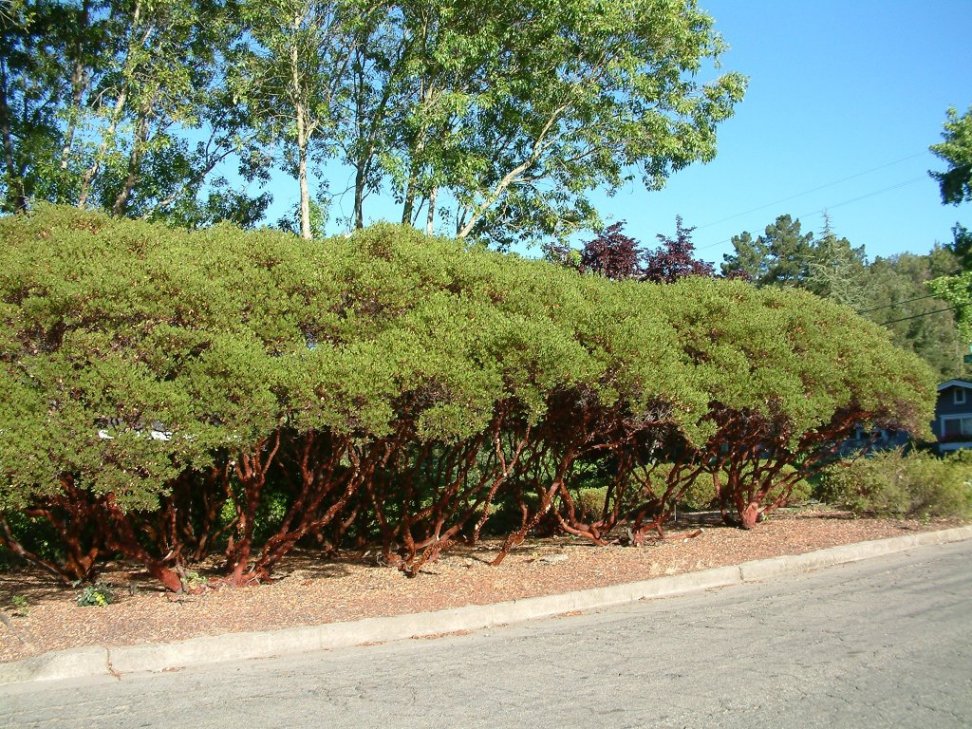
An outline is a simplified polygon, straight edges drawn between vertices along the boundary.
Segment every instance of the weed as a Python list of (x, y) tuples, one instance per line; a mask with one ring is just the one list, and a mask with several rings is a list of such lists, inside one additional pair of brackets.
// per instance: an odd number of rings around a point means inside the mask
[(183, 589), (189, 592), (195, 592), (201, 590), (207, 586), (207, 580), (196, 571), (185, 571), (182, 576)]
[(17, 617), (28, 617), (30, 608), (28, 600), (24, 595), (18, 595), (13, 596), (11, 599), (11, 604), (13, 608), (12, 614)]
[(109, 605), (114, 601), (115, 597), (113, 592), (109, 586), (102, 583), (86, 586), (76, 598), (77, 605), (82, 607), (91, 606), (103, 607)]

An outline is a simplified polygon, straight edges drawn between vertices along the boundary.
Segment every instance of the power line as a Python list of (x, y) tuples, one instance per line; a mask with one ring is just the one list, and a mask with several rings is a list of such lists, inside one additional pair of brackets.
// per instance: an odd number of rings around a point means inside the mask
[(857, 313), (861, 314), (882, 309), (895, 307), (903, 304), (930, 298), (936, 298), (937, 294), (928, 294), (922, 296), (904, 300), (889, 304), (870, 308), (869, 309), (859, 310)]
[(932, 311), (892, 320), (880, 324), (883, 326), (903, 321), (905, 321), (948, 311), (953, 311), (951, 307), (941, 309)]
[(869, 193), (831, 205), (830, 205), (801, 215), (808, 215), (826, 211), (835, 208), (877, 195), (889, 191), (903, 187), (916, 182), (928, 179), (926, 175), (922, 175), (905, 181), (889, 187)]
[(799, 197), (816, 192), (871, 173), (927, 154), (923, 151), (858, 173), (819, 186), (764, 205), (711, 222), (696, 227), (696, 229), (703, 229), (715, 225), (793, 200)]
[[(822, 212), (855, 202), (887, 192), (912, 184), (918, 181), (928, 179), (924, 176), (920, 176), (860, 196), (821, 207), (812, 211), (802, 213), (793, 217), (797, 219)], [(721, 241), (696, 247), (696, 250), (703, 250), (723, 245), (732, 241), (732, 237)]]

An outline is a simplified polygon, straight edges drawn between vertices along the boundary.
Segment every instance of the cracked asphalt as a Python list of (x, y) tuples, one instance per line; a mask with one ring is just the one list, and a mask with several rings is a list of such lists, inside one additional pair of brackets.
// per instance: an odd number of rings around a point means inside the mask
[(895, 555), (747, 585), (459, 635), (253, 661), (219, 664), (177, 672), (0, 687), (0, 727), (191, 727), (195, 729), (222, 727), (589, 727), (854, 727), (972, 727), (972, 540), (948, 545), (923, 547)]

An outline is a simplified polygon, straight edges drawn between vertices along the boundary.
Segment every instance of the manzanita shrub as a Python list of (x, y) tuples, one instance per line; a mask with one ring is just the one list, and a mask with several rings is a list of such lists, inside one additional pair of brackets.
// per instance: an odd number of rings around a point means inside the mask
[[(924, 436), (933, 406), (934, 377), (916, 357), (891, 347), (885, 332), (838, 306), (801, 292), (754, 288), (743, 282), (690, 277), (669, 285), (606, 279), (383, 225), (320, 243), (273, 231), (245, 232), (226, 226), (191, 232), (50, 206), (0, 223), (0, 545), (67, 581), (92, 580), (108, 557), (138, 561), (169, 590), (189, 589), (186, 566), (218, 555), (227, 584), (259, 583), (297, 545), (317, 545), (324, 556), (349, 545), (377, 544), (385, 560), (411, 575), (457, 541), (476, 541), (497, 512), (504, 514), (498, 563), (535, 528), (556, 529), (604, 544), (620, 531), (636, 542), (662, 533), (668, 514), (694, 483), (711, 483), (727, 518), (748, 528), (786, 499), (792, 483), (825, 466), (856, 427), (887, 426)], [(586, 495), (592, 472), (603, 476), (595, 514)]]

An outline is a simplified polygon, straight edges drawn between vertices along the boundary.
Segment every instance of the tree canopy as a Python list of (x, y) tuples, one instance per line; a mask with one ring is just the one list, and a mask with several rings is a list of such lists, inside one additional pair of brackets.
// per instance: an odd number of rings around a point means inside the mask
[(715, 276), (713, 265), (694, 257), (694, 245), (691, 239), (693, 228), (684, 227), (681, 217), (677, 217), (675, 238), (662, 234), (657, 235), (659, 246), (651, 250), (644, 247), (639, 241), (623, 232), (625, 221), (615, 223), (605, 228), (594, 238), (585, 242), (581, 249), (574, 249), (564, 243), (549, 243), (544, 247), (546, 260), (585, 273), (592, 273), (614, 280), (632, 279), (657, 283), (673, 283), (681, 278), (689, 276)]
[[(943, 142), (931, 146), (931, 151), (950, 165), (946, 172), (929, 172), (939, 182), (942, 203), (957, 205), (972, 201), (972, 106), (964, 115), (960, 116), (954, 108), (948, 109)], [(953, 307), (965, 343), (972, 350), (972, 237), (967, 229), (957, 223), (953, 229), (954, 238), (950, 248), (960, 260), (962, 271), (954, 275), (941, 276), (928, 284), (934, 293)]]
[(271, 197), (258, 186), (275, 166), (295, 177), (296, 231), (310, 238), (343, 188), (342, 169), (350, 171), (353, 204), (347, 225), (361, 228), (367, 199), (378, 191), (392, 194), (401, 207), (401, 222), (506, 246), (514, 241), (561, 237), (600, 225), (588, 193), (615, 189), (637, 177), (649, 189), (660, 187), (671, 172), (715, 156), (717, 128), (743, 96), (746, 81), (738, 73), (713, 71), (725, 44), (695, 0), (582, 0), (506, 2), (303, 0), (224, 2), (220, 0), (34, 0), (13, 4), (0, 21), (0, 131), (3, 137), (2, 206), (7, 212), (21, 210), (40, 200), (106, 209), (116, 215), (203, 226), (222, 219), (249, 226), (262, 219)]
[(964, 202), (972, 201), (972, 106), (961, 117), (955, 108), (948, 108), (942, 141), (929, 147), (933, 153), (949, 165), (945, 172), (930, 171), (931, 176), (939, 182), (942, 203), (957, 205)]
[(744, 232), (732, 238), (734, 253), (723, 255), (722, 275), (746, 277), (758, 286), (791, 287), (801, 288), (852, 308), (868, 319), (887, 327), (898, 346), (916, 352), (944, 379), (960, 376), (964, 373), (962, 358), (967, 343), (958, 325), (960, 310), (950, 308), (928, 288), (932, 281), (943, 276), (952, 276), (960, 272), (965, 249), (960, 227), (956, 228), (956, 242), (945, 246), (936, 246), (927, 256), (905, 253), (869, 261), (864, 246), (855, 246), (835, 233), (828, 218), (821, 233), (804, 232), (800, 220), (782, 214), (758, 236)]

